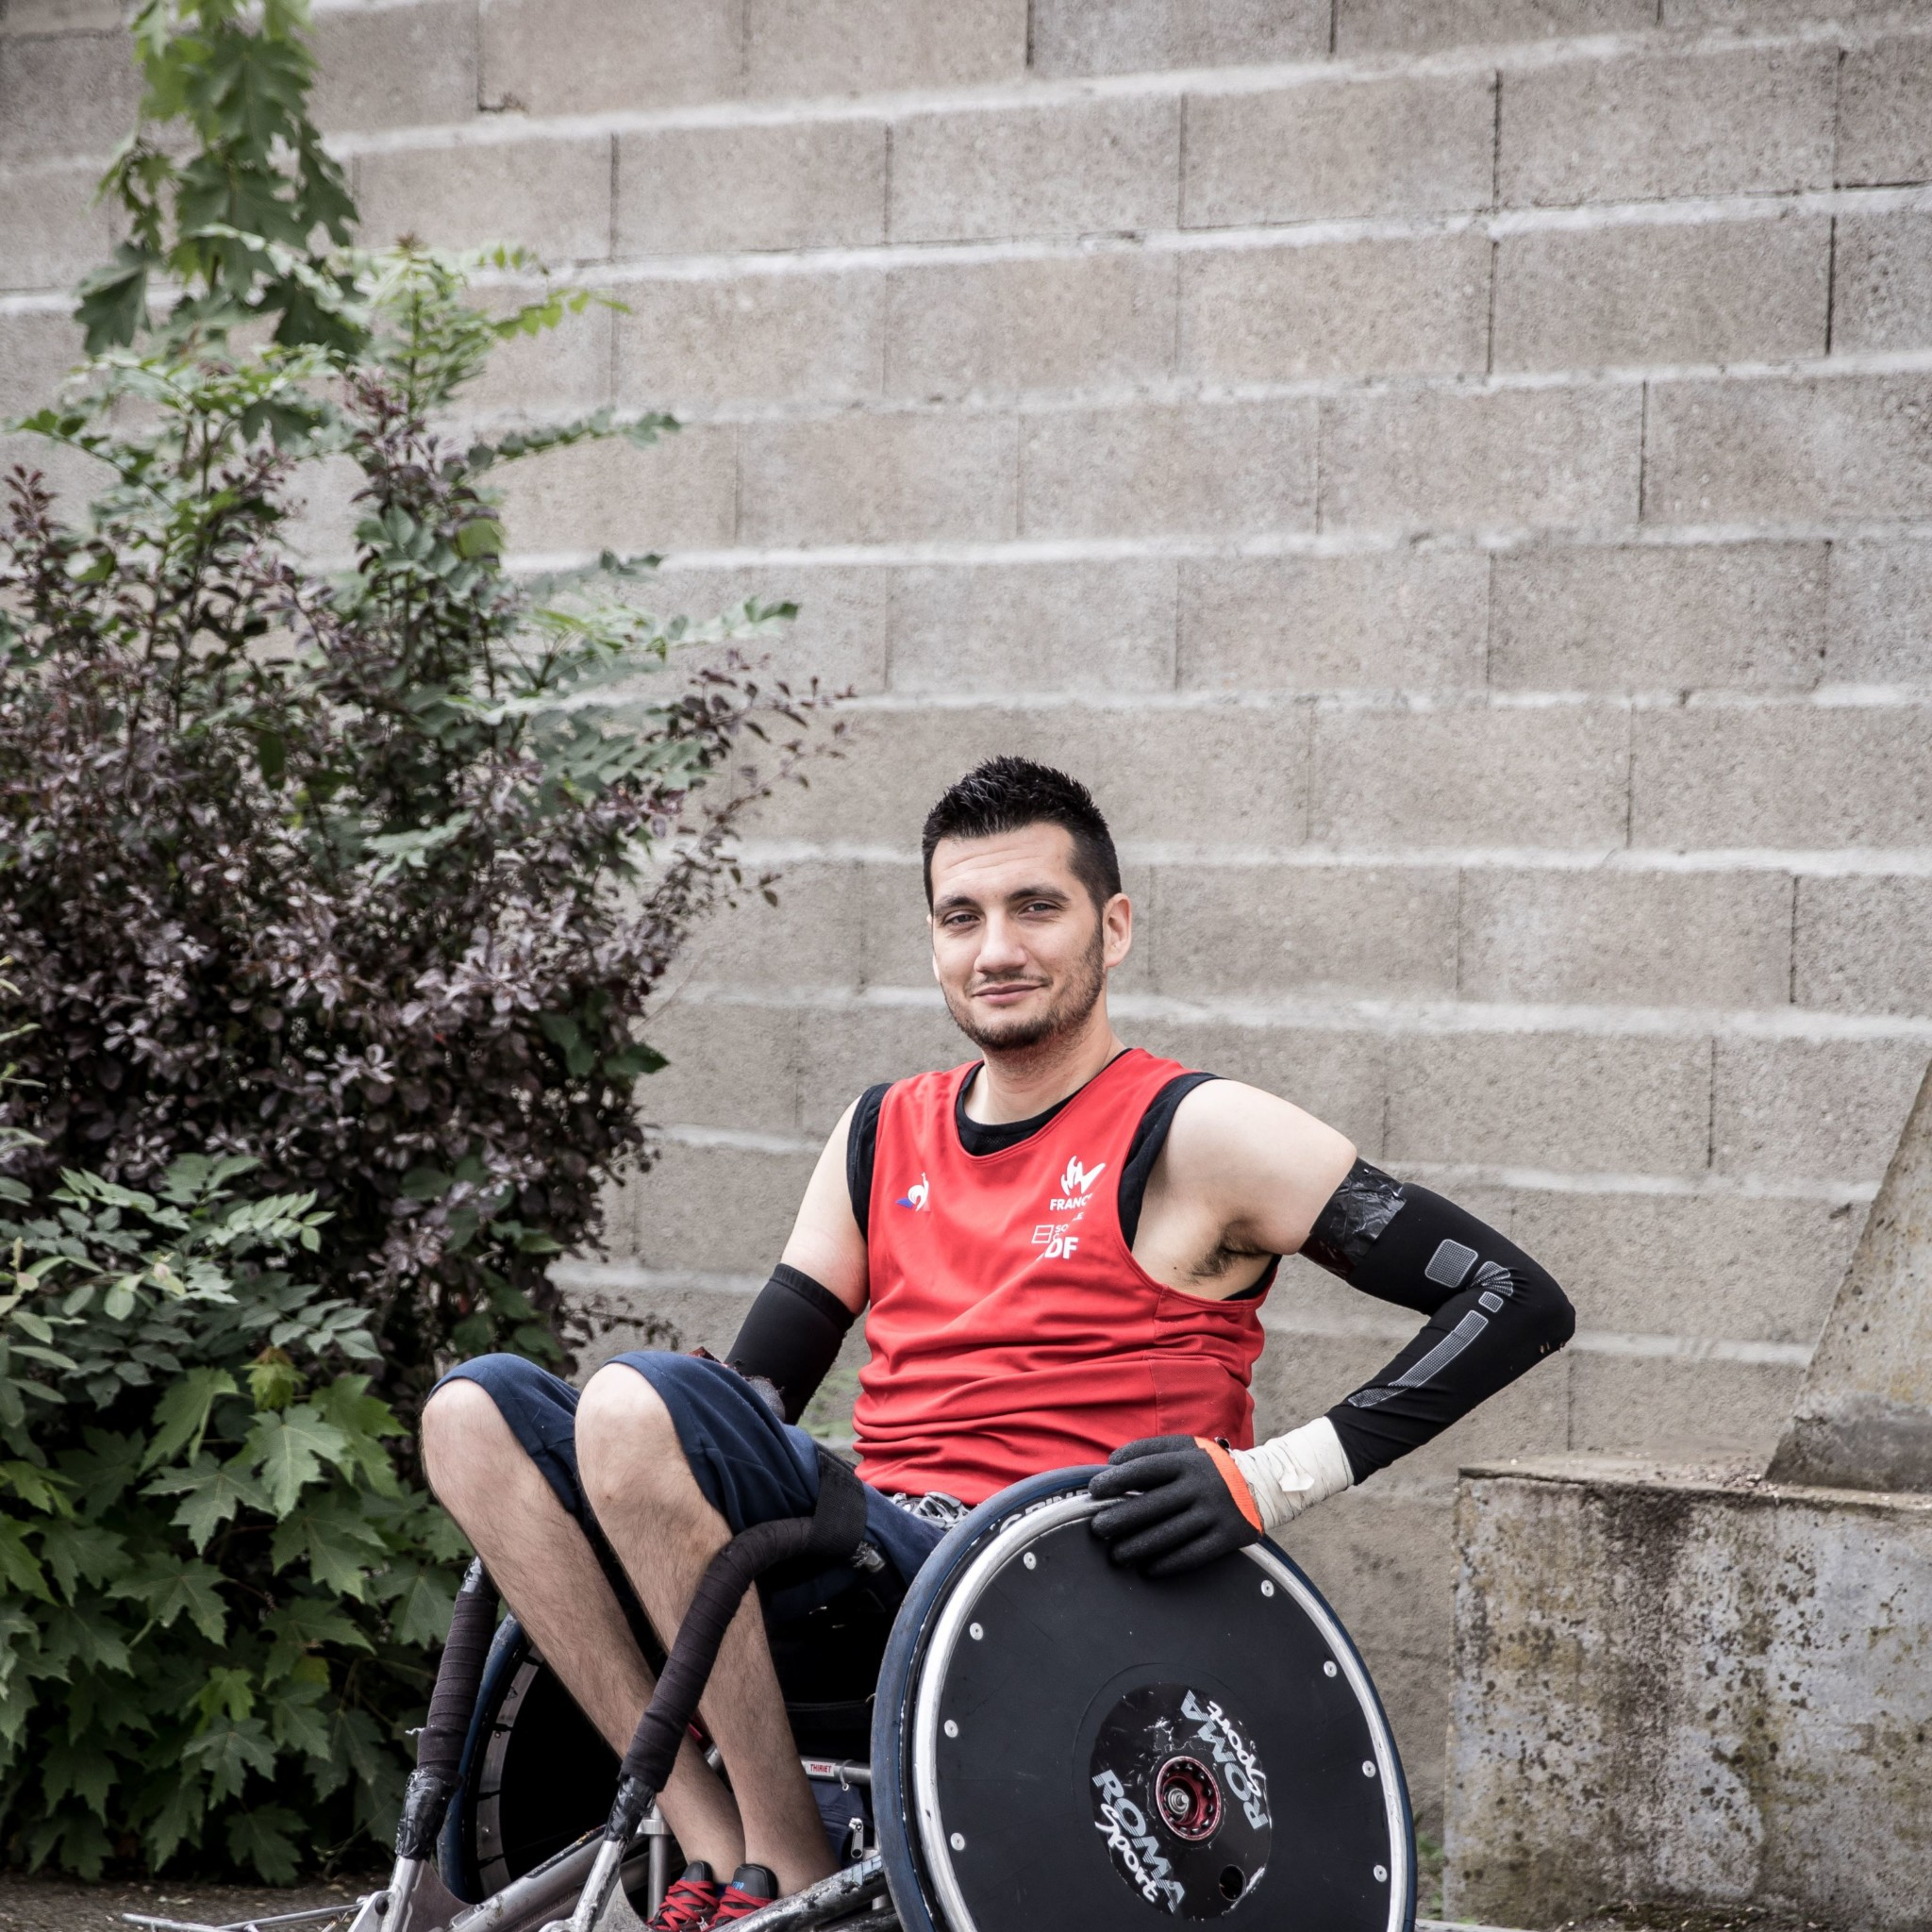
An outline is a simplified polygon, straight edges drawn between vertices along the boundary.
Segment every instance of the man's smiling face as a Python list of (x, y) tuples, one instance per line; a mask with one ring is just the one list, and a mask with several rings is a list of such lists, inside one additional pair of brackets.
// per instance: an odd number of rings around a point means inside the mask
[(1124, 894), (1100, 908), (1074, 869), (1074, 839), (1060, 825), (1041, 823), (975, 840), (942, 839), (931, 855), (933, 969), (954, 1021), (985, 1052), (1020, 1051), (1080, 1027), (1104, 992), (1107, 971), (1125, 958), (1131, 939), (1131, 909)]

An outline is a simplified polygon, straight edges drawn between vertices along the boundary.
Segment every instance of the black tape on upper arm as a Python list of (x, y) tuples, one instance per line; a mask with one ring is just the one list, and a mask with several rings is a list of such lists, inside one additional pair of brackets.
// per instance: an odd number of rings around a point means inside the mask
[(804, 1272), (780, 1262), (755, 1301), (725, 1357), (726, 1363), (748, 1377), (767, 1381), (778, 1391), (786, 1421), (796, 1422), (822, 1383), (856, 1317), (835, 1295)]

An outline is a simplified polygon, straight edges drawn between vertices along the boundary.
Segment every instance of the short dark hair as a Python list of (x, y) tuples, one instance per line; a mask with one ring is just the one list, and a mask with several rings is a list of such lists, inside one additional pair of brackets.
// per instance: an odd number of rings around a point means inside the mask
[(922, 858), (928, 908), (932, 906), (932, 857), (941, 840), (987, 838), (1038, 824), (1057, 824), (1069, 832), (1074, 842), (1073, 870), (1100, 908), (1122, 889), (1118, 858), (1108, 826), (1085, 785), (1057, 769), (1011, 755), (985, 759), (950, 787), (928, 812), (923, 828)]

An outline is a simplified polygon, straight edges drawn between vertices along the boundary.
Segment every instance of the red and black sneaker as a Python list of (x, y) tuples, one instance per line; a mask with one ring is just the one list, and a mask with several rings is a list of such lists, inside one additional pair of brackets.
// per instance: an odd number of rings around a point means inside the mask
[(671, 1886), (659, 1908), (647, 1924), (646, 1932), (705, 1932), (721, 1906), (721, 1890), (709, 1865), (703, 1861), (689, 1862), (682, 1876)]
[(770, 1869), (756, 1864), (745, 1864), (739, 1867), (731, 1881), (725, 1888), (708, 1923), (708, 1927), (717, 1927), (746, 1917), (774, 1902), (780, 1894), (775, 1875)]

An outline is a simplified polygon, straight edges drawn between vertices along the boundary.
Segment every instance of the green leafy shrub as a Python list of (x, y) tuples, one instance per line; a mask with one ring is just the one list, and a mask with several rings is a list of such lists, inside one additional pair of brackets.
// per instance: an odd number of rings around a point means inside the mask
[[(80, 294), (91, 358), (64, 396), (22, 425), (99, 465), (95, 500), (69, 508), (27, 468), (8, 478), (0, 522), (0, 952), (11, 957), (17, 1078), (0, 1086), (0, 1825), (7, 1857), (95, 1873), (108, 1857), (252, 1868), (269, 1878), (387, 1832), (455, 1582), (456, 1538), (413, 1483), (408, 1424), (446, 1359), (494, 1345), (556, 1357), (573, 1330), (546, 1273), (553, 1255), (596, 1246), (610, 1182), (649, 1158), (634, 1088), (658, 1062), (643, 1033), (647, 1001), (696, 919), (743, 886), (730, 843), (744, 809), (799, 766), (815, 695), (761, 686), (734, 649), (791, 613), (751, 603), (705, 625), (642, 608), (652, 558), (610, 557), (533, 582), (507, 572), (499, 479), (509, 462), (580, 441), (672, 434), (670, 418), (598, 416), (490, 434), (462, 422), (467, 393), (501, 341), (561, 325), (596, 297), (551, 288), (505, 314), (483, 308), (477, 275), (535, 275), (525, 257), (352, 248), (355, 208), (311, 123), (300, 0), (146, 0), (133, 22), (144, 117), (103, 184), (128, 219), (129, 240)], [(352, 498), (334, 557), (303, 541), (300, 506), (342, 495)]]
[(387, 1445), (401, 1424), (369, 1386), (375, 1351), (366, 1312), (318, 1286), (313, 1270), (328, 1218), (309, 1194), (237, 1197), (248, 1159), (184, 1157), (152, 1194), (73, 1172), (32, 1211), (18, 1183), (0, 1183), (14, 1218), (0, 1219), (0, 1823), (25, 1857), (95, 1876), (111, 1856), (157, 1866), (200, 1849), (286, 1883), (304, 1861), (391, 1828), (408, 1757), (403, 1727), (426, 1700), (432, 1649), (445, 1631), (461, 1544), (446, 1516), (399, 1478)]
[[(639, 608), (652, 558), (613, 558), (531, 583), (506, 572), (497, 476), (535, 451), (617, 434), (646, 442), (675, 428), (667, 417), (591, 418), (485, 437), (454, 428), (464, 393), (503, 339), (558, 325), (591, 297), (555, 291), (506, 313), (485, 313), (469, 284), (486, 258), (341, 246), (354, 209), (308, 118), (300, 8), (276, 0), (257, 16), (234, 0), (151, 0), (135, 22), (150, 122), (186, 121), (191, 142), (137, 137), (108, 176), (134, 237), (87, 289), (82, 312), (98, 349), (76, 391), (25, 426), (99, 461), (108, 480), (85, 518), (67, 520), (38, 477), (17, 471), (0, 542), (0, 950), (13, 956), (28, 1035), (8, 1117), (39, 1140), (17, 1169), (37, 1189), (69, 1167), (150, 1190), (182, 1153), (251, 1157), (273, 1191), (312, 1191), (332, 1218), (319, 1278), (371, 1312), (380, 1390), (409, 1418), (446, 1357), (495, 1345), (556, 1353), (551, 1256), (596, 1246), (610, 1181), (649, 1158), (633, 1090), (659, 1061), (642, 1035), (647, 1000), (696, 918), (743, 885), (729, 842), (745, 807), (796, 768), (810, 704), (758, 683), (727, 647), (791, 614), (750, 603), (706, 625)], [(325, 570), (295, 543), (296, 506), (354, 475), (351, 553)], [(718, 647), (683, 677), (668, 667), (693, 641)], [(149, 301), (156, 276), (176, 280), (179, 299)]]

